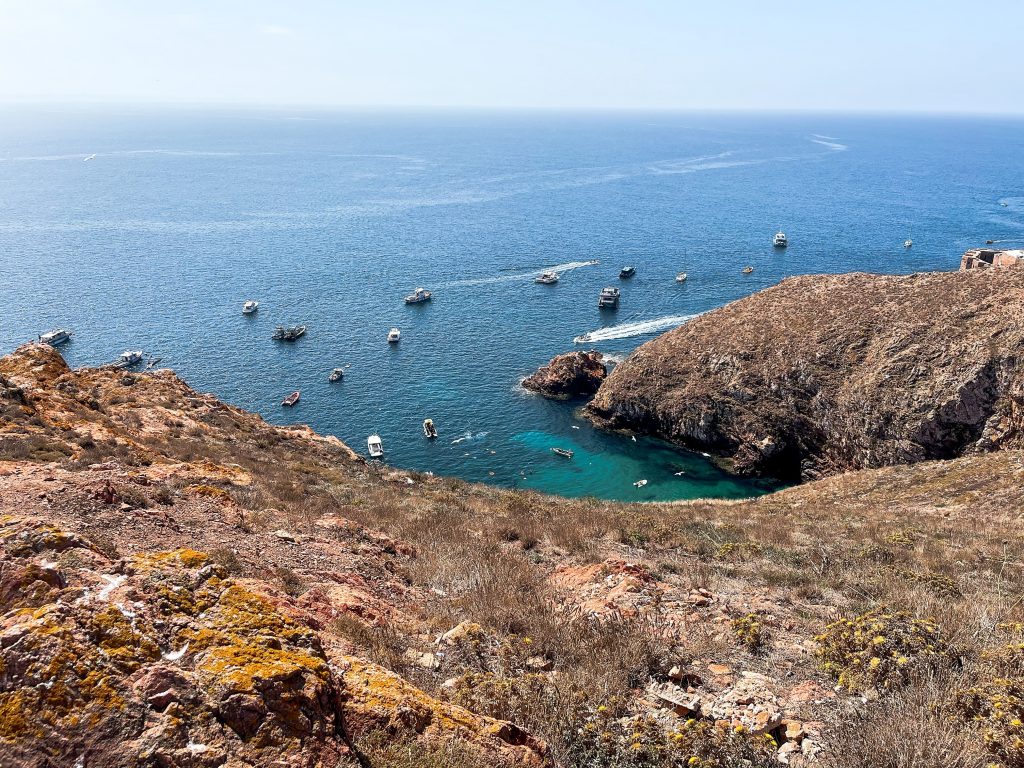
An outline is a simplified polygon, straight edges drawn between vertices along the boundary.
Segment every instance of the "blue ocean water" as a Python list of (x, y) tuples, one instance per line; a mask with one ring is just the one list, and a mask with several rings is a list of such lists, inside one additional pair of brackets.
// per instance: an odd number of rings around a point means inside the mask
[[(368, 433), (379, 432), (392, 465), (565, 494), (636, 500), (750, 495), (770, 486), (729, 478), (698, 456), (678, 452), (658, 442), (596, 432), (568, 406), (525, 394), (517, 382), (585, 332), (599, 331), (592, 345), (618, 360), (662, 329), (798, 273), (858, 271), (891, 272), (956, 269), (961, 251), (990, 239), (1024, 238), (1024, 121), (993, 119), (635, 113), (285, 112), (3, 107), (0, 111), (0, 354), (53, 327), (72, 327), (77, 335), (63, 350), (71, 365), (105, 363), (132, 347), (160, 356), (193, 385), (278, 423), (304, 422), (363, 451)], [(293, 345), (269, 340), (275, 324), (307, 323), (308, 335)], [(604, 285), (620, 285), (624, 295), (618, 312), (598, 311), (595, 296)], [(418, 285), (434, 290), (434, 302), (410, 308), (401, 298)], [(563, 278), (555, 287), (532, 284), (533, 275), (556, 264)], [(434, 443), (423, 438), (420, 423), (429, 415), (442, 433)], [(771, 248), (771, 235), (781, 226), (792, 242), (785, 252)], [(283, 410), (279, 400), (294, 388), (303, 390), (299, 406)], [(637, 265), (637, 277), (620, 284), (616, 273), (626, 263)], [(244, 317), (240, 307), (249, 297), (261, 301), (258, 315)], [(327, 383), (330, 369), (350, 364), (342, 384)], [(392, 325), (402, 328), (402, 343), (388, 346), (384, 336)], [(553, 445), (576, 450), (571, 462), (549, 452)], [(690, 279), (680, 286), (673, 277), (685, 269)]]

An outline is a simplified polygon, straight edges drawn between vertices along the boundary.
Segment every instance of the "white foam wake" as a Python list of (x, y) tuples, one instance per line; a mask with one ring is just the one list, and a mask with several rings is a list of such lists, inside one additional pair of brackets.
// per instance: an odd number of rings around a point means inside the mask
[(574, 344), (584, 344), (626, 338), (654, 333), (663, 330), (680, 325), (700, 315), (700, 313), (687, 315), (673, 315), (646, 321), (632, 322), (599, 329), (590, 332), (574, 338)]
[(833, 137), (820, 137), (817, 135), (812, 135), (811, 142), (824, 146), (834, 151), (844, 151), (848, 149), (848, 146), (834, 141), (826, 140)]
[(576, 269), (600, 264), (599, 260), (590, 260), (588, 261), (577, 261), (545, 267), (533, 270), (483, 278), (461, 280), (448, 283), (444, 287), (456, 287), (482, 285), (496, 283), (519, 281), (538, 276), (546, 271), (553, 271), (560, 274)]

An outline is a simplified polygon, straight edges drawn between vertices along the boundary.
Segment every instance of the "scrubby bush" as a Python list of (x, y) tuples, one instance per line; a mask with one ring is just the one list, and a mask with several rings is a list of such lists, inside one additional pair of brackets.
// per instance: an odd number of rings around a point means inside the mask
[(879, 610), (874, 610), (854, 617), (841, 619), (827, 626), (824, 633), (816, 637), (818, 657), (824, 670), (836, 678), (839, 684), (851, 691), (884, 690), (895, 686), (904, 681), (910, 672), (924, 664), (947, 658), (948, 652), (933, 621), (915, 618), (904, 612), (888, 613)]

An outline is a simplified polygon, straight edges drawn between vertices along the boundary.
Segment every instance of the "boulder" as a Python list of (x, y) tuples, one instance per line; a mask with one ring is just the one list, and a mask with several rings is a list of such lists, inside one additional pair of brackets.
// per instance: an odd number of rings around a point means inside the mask
[(603, 355), (597, 351), (583, 352), (576, 351), (557, 356), (522, 382), (524, 388), (554, 399), (567, 399), (592, 396), (597, 391), (607, 374), (607, 369), (603, 362)]

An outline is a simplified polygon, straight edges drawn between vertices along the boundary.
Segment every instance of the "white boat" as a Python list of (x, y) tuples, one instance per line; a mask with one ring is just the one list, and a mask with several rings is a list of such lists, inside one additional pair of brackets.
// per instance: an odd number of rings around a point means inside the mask
[(252, 314), (258, 311), (259, 305), (258, 301), (250, 300), (244, 303), (242, 310), (243, 314)]
[(127, 350), (121, 354), (119, 359), (121, 367), (130, 367), (138, 364), (143, 361), (144, 353), (140, 350)]
[(773, 242), (773, 246), (777, 248), (784, 248), (788, 246), (788, 239), (785, 233), (780, 230), (774, 235)]
[(388, 343), (398, 343), (400, 340), (400, 329), (396, 327), (392, 327), (389, 331), (387, 335), (387, 339)]
[(684, 283), (688, 278), (688, 274), (685, 272), (679, 272), (676, 277), (676, 283)]
[(436, 438), (438, 434), (437, 430), (431, 418), (429, 418), (423, 421), (423, 428), (424, 434), (427, 438), (432, 439)]
[(67, 342), (71, 339), (72, 332), (62, 329), (56, 329), (43, 334), (39, 337), (41, 342), (48, 344), (55, 347)]
[(612, 287), (605, 287), (600, 291), (598, 305), (601, 308), (617, 308), (619, 304), (620, 292), (618, 288)]
[(90, 155), (84, 158), (83, 157), (83, 161), (89, 161), (93, 160), (98, 156), (94, 153)]
[(645, 479), (641, 479), (641, 480), (634, 482), (633, 485), (638, 488), (642, 488), (648, 484), (648, 481)]
[(744, 267), (741, 271), (745, 274), (749, 274), (753, 272), (754, 271), (753, 267), (748, 265)]
[(549, 285), (559, 282), (559, 275), (555, 272), (545, 272), (535, 278), (534, 283)]
[(333, 369), (328, 378), (330, 382), (334, 383), (340, 381), (344, 378), (344, 368), (338, 367)]
[(910, 249), (913, 245), (913, 240), (908, 237), (909, 238), (905, 240), (903, 245), (905, 249)]
[(423, 288), (417, 287), (414, 292), (406, 296), (404, 300), (406, 304), (414, 304), (423, 303), (431, 300), (432, 296), (431, 292)]
[(374, 434), (368, 437), (367, 444), (369, 455), (373, 458), (378, 458), (382, 456), (384, 452), (380, 435)]

